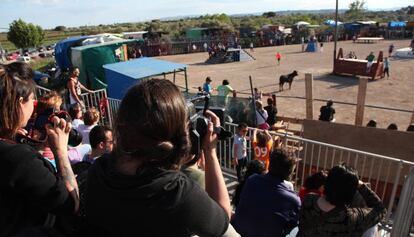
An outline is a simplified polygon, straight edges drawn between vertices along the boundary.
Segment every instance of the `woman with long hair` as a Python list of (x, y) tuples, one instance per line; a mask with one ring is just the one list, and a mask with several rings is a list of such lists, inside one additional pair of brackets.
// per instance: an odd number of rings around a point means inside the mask
[(51, 164), (47, 161), (33, 148), (25, 144), (17, 144), (15, 140), (18, 133), (24, 134), (26, 132), (21, 128), (25, 127), (34, 110), (34, 99), (35, 85), (32, 80), (33, 72), (27, 64), (21, 63), (12, 63), (8, 65), (0, 65), (0, 198), (0, 236), (14, 235), (36, 227), (51, 227), (53, 223), (47, 221), (49, 213), (58, 214), (71, 214), (78, 210), (78, 187), (67, 156), (68, 135), (71, 128), (71, 124), (57, 117), (50, 118), (53, 125), (47, 125), (48, 143), (53, 152), (58, 164), (58, 173), (55, 174)]
[(189, 139), (188, 118), (185, 101), (177, 87), (171, 82), (167, 80), (152, 79), (143, 81), (129, 89), (122, 101), (117, 116), (116, 124), (114, 128), (115, 144), (113, 152), (96, 160), (94, 164), (89, 170), (87, 183), (86, 214), (88, 225), (92, 227), (91, 234), (101, 234), (107, 236), (220, 236), (228, 230), (231, 210), (229, 198), (216, 154), (217, 135), (213, 133), (213, 126), (220, 126), (220, 120), (214, 113), (207, 111), (207, 115), (211, 120), (208, 125), (207, 133), (203, 141), (202, 148), (205, 158), (205, 191), (197, 184), (179, 171), (180, 166), (189, 160), (190, 143)]

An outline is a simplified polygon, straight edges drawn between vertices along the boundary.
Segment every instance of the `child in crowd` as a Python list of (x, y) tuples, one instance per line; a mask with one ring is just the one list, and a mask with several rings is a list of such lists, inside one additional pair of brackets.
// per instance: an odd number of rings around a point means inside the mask
[(308, 177), (305, 181), (303, 186), (301, 187), (299, 192), (299, 196), (302, 202), (303, 202), (304, 199), (306, 195), (311, 194), (322, 196), (323, 195), (324, 185), (326, 181), (327, 173), (326, 171), (320, 171)]
[(253, 140), (252, 144), (253, 144), (254, 155), (255, 159), (263, 161), (265, 165), (265, 173), (267, 173), (269, 169), (269, 166), (270, 154), (272, 150), (273, 146), (273, 141), (271, 136), (267, 130), (262, 131), (258, 132), (256, 128), (253, 133)]
[(84, 124), (80, 124), (78, 127), (78, 131), (81, 133), (83, 138), (82, 143), (85, 144), (89, 144), (89, 134), (92, 128), (98, 124), (100, 118), (100, 114), (98, 110), (94, 108), (91, 108), (87, 110), (84, 115)]

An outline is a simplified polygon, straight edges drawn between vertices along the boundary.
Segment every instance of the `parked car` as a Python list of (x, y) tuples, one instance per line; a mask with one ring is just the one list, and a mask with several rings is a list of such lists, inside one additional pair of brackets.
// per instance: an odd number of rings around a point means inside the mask
[(30, 57), (26, 56), (21, 56), (17, 57), (16, 61), (21, 62), (29, 63), (31, 61)]

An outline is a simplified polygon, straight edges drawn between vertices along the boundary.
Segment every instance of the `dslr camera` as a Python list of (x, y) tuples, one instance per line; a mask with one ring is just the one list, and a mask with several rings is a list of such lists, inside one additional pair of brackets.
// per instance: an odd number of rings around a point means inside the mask
[[(34, 119), (30, 120), (28, 124), (25, 129), (29, 132), (29, 136), (20, 135), (16, 136), (16, 142), (30, 145), (35, 147), (40, 145), (46, 142), (47, 138), (46, 128), (45, 127), (47, 123), (53, 125), (52, 120), (53, 117), (56, 116), (59, 118), (63, 119), (67, 122), (71, 122), (72, 120), (70, 116), (67, 112), (62, 110), (56, 113), (53, 108), (50, 108), (37, 115)], [(68, 144), (73, 147), (78, 146), (82, 141), (82, 134), (75, 129), (71, 129), (69, 133), (69, 137)]]
[[(189, 131), (191, 143), (192, 145), (191, 150), (191, 154), (195, 155), (197, 156), (201, 151), (202, 146), (202, 142), (206, 134), (207, 134), (208, 124), (210, 120), (205, 116), (205, 112), (209, 107), (209, 103), (210, 95), (201, 93), (196, 96), (189, 99), (186, 104), (187, 110), (189, 117)], [(214, 127), (214, 133), (217, 134), (219, 140), (224, 140), (232, 137), (232, 133), (229, 131), (227, 131), (221, 126), (217, 127)], [(204, 108), (197, 113), (194, 102), (204, 101)]]

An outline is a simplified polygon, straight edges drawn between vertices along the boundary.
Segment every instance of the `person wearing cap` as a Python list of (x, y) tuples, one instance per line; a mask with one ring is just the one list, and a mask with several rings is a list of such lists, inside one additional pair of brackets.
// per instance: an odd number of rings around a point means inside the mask
[(203, 91), (209, 94), (211, 94), (213, 90), (213, 89), (210, 83), (212, 82), (210, 81), (212, 81), (210, 77), (207, 77), (204, 84), (203, 85)]

